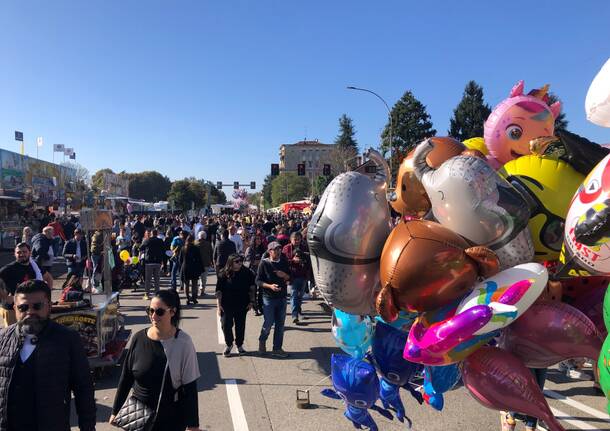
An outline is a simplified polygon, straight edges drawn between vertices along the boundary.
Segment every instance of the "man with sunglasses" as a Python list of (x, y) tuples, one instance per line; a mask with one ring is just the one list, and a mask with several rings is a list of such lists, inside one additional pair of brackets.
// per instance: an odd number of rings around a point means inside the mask
[(32, 280), (19, 284), (15, 292), (14, 306), (18, 322), (0, 331), (0, 357), (5, 358), (0, 364), (0, 430), (15, 431), (44, 429), (48, 431), (70, 431), (70, 415), (71, 393), (74, 393), (75, 404), (81, 431), (95, 430), (96, 414), (93, 384), (89, 370), (89, 364), (79, 334), (50, 320), (51, 292), (47, 284), (40, 280)]
[(1, 291), (3, 320), (7, 326), (16, 322), (15, 314), (13, 310), (13, 298), (18, 284), (30, 280), (36, 279), (43, 280), (42, 272), (36, 263), (30, 259), (31, 253), (30, 246), (24, 242), (16, 246), (14, 251), (15, 261), (0, 268), (0, 283)]

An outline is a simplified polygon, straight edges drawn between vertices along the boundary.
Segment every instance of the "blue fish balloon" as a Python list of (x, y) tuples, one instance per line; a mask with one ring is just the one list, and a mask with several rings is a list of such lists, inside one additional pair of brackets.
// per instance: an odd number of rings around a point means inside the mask
[(379, 381), (374, 367), (370, 364), (362, 360), (339, 354), (333, 354), (331, 358), (331, 372), (334, 391), (325, 390), (322, 393), (327, 396), (337, 399), (342, 399), (346, 406), (345, 417), (349, 419), (358, 430), (363, 426), (373, 431), (377, 431), (378, 427), (368, 411), (368, 409), (373, 407), (379, 396)]
[(424, 383), (423, 387), (424, 393), (423, 397), (427, 404), (428, 404), (438, 411), (442, 411), (444, 404), (444, 398), (443, 393), (451, 389), (459, 382), (461, 376), (457, 363), (445, 366), (426, 366), (424, 370)]
[(409, 384), (410, 380), (423, 369), (422, 365), (409, 362), (403, 358), (403, 351), (408, 334), (384, 322), (378, 321), (372, 343), (372, 356), (381, 377), (380, 396), (384, 408), (392, 407), (396, 412), (397, 418), (402, 422), (405, 418), (410, 422), (405, 413), (405, 409), (399, 393), (399, 387), (406, 388), (420, 404), (424, 401), (422, 395)]
[(358, 359), (363, 359), (371, 344), (371, 340), (373, 335), (373, 325), (371, 319), (366, 316), (353, 315), (342, 311), (338, 309), (333, 310), (332, 325), (332, 333), (338, 347), (351, 356)]

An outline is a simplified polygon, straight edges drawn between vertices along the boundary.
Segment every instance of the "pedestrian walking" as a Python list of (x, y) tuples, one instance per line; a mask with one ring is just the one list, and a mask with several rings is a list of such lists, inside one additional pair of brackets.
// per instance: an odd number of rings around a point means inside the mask
[(78, 333), (50, 320), (51, 298), (51, 290), (43, 280), (30, 280), (18, 285), (15, 292), (14, 305), (17, 322), (0, 331), (0, 383), (0, 430), (13, 431), (38, 430), (53, 431), (70, 431), (70, 416), (71, 396), (73, 392), (78, 422), (78, 428), (82, 431), (94, 431), (96, 424), (96, 409), (93, 384), (85, 351)]
[(193, 236), (189, 234), (187, 238), (181, 254), (182, 267), (181, 268), (181, 278), (185, 288), (185, 293), (187, 300), (187, 305), (193, 304), (197, 304), (198, 282), (202, 272), (203, 272), (203, 268), (200, 250), (194, 243)]
[(153, 229), (151, 232), (151, 236), (143, 242), (140, 248), (140, 253), (144, 253), (145, 267), (145, 292), (144, 299), (148, 301), (149, 297), (151, 284), (153, 277), (155, 283), (154, 287), (155, 293), (160, 290), (160, 275), (161, 267), (165, 253), (165, 246), (163, 240), (159, 239), (157, 229)]
[(79, 278), (83, 276), (86, 261), (88, 257), (87, 246), (86, 240), (84, 239), (82, 229), (74, 229), (74, 237), (66, 242), (64, 246), (63, 253), (68, 269), (66, 279), (69, 279), (73, 274)]
[(303, 252), (297, 248), (289, 262), (290, 272), (290, 281), (289, 285), (291, 292), (291, 313), (294, 324), (299, 324), (302, 319), (302, 302), (309, 277), (309, 267), (308, 262)]
[(237, 253), (237, 249), (235, 243), (229, 239), (229, 231), (225, 228), (221, 233), (221, 240), (217, 242), (216, 246), (214, 250), (214, 261), (215, 267), (217, 274), (225, 266), (228, 258), (232, 254)]
[(53, 287), (53, 279), (51, 272), (54, 261), (55, 254), (54, 247), (54, 238), (53, 227), (47, 226), (43, 228), (42, 233), (35, 235), (32, 239), (32, 256), (43, 273), (44, 280), (48, 285), (51, 290)]
[[(146, 310), (151, 322), (151, 326), (136, 333), (133, 337), (128, 354), (124, 362), (109, 422), (113, 424), (122, 422), (129, 413), (129, 408), (137, 405), (146, 406), (146, 410), (154, 419), (149, 431), (199, 431), (197, 380), (200, 376), (196, 350), (190, 337), (183, 331), (179, 329), (181, 311), (179, 294), (173, 290), (160, 290), (155, 294)], [(132, 394), (128, 400), (130, 390)]]
[[(266, 248), (263, 243), (263, 238), (257, 235), (252, 237), (249, 247), (246, 249), (244, 265), (253, 271), (257, 271), (261, 260), (266, 251)], [(263, 307), (262, 289), (257, 286), (256, 289), (256, 301), (254, 307), (256, 316), (261, 316)]]
[(202, 264), (203, 270), (200, 277), (200, 286), (199, 297), (203, 297), (205, 294), (205, 288), (207, 284), (207, 278), (209, 269), (212, 265), (212, 261), (213, 251), (211, 243), (207, 237), (207, 233), (203, 230), (201, 230), (198, 235), (198, 241), (195, 242), (195, 245), (199, 248)]
[(32, 245), (32, 239), (34, 235), (33, 230), (28, 226), (27, 226), (23, 228), (21, 242), (27, 243), (31, 248)]
[(273, 348), (272, 355), (283, 358), (289, 356), (282, 348), (283, 344), (284, 326), (286, 311), (287, 283), (290, 279), (290, 271), (288, 262), (281, 253), (282, 247), (279, 243), (274, 241), (268, 245), (269, 257), (263, 258), (258, 268), (256, 280), (256, 284), (262, 289), (263, 295), (263, 311), (264, 319), (259, 338), (259, 352), (263, 355), (266, 351), (266, 341), (269, 336), (272, 327), (274, 327)]
[[(243, 347), (247, 312), (251, 309), (255, 302), (255, 277), (253, 272), (249, 269), (243, 266), (243, 258), (238, 254), (232, 254), (229, 257), (225, 266), (220, 272), (217, 279), (216, 291), (218, 314), (221, 320), (222, 327), (226, 346), (223, 353), (224, 357), (229, 357), (235, 340), (238, 353), (241, 355), (246, 353)], [(233, 327), (235, 327), (235, 334), (233, 334)]]

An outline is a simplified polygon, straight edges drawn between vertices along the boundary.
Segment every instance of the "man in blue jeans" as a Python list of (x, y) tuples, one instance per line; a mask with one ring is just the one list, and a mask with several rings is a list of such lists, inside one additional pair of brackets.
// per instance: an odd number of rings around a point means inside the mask
[(288, 262), (282, 254), (282, 247), (278, 242), (272, 241), (267, 248), (270, 257), (262, 259), (259, 265), (257, 273), (256, 282), (257, 286), (262, 290), (263, 300), (263, 310), (264, 320), (259, 339), (259, 352), (263, 355), (266, 351), (266, 341), (269, 336), (272, 326), (274, 326), (273, 348), (272, 355), (283, 359), (289, 355), (282, 349), (283, 342), (284, 324), (286, 313), (287, 283), (290, 279), (290, 271)]

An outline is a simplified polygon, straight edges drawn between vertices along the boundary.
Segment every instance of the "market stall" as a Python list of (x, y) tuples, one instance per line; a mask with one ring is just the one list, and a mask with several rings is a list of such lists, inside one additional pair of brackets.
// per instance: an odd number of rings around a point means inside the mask
[(114, 260), (109, 238), (109, 233), (112, 226), (112, 218), (109, 210), (82, 210), (80, 214), (81, 224), (88, 242), (89, 234), (100, 229), (104, 235), (103, 291), (99, 293), (85, 292), (77, 301), (60, 301), (53, 304), (51, 312), (52, 319), (61, 324), (77, 331), (80, 335), (88, 357), (91, 368), (97, 371), (99, 376), (104, 368), (115, 364), (120, 360), (132, 331), (124, 328), (124, 322), (119, 309), (119, 292), (112, 292), (112, 284), (110, 272), (114, 264)]

